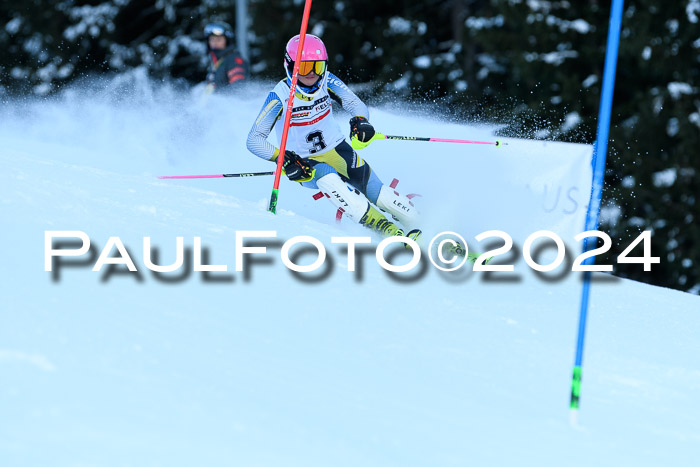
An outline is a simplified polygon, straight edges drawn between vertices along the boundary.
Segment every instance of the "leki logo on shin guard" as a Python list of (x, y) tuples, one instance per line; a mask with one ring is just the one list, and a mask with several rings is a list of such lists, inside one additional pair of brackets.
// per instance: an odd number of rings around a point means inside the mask
[(408, 206), (407, 206), (404, 204), (395, 200), (394, 199), (393, 203), (396, 207), (406, 212), (408, 212), (412, 209)]
[(347, 203), (340, 194), (335, 191), (332, 191), (332, 193), (335, 197), (339, 201), (343, 203), (345, 207), (349, 207)]

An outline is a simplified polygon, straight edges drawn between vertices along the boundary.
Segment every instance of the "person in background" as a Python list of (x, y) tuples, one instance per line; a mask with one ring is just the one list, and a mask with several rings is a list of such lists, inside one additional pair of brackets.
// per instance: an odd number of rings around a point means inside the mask
[(248, 65), (244, 58), (240, 55), (235, 47), (233, 30), (230, 25), (224, 22), (214, 22), (208, 24), (203, 31), (207, 41), (207, 51), (210, 61), (207, 77), (207, 92), (219, 91), (225, 89), (230, 89), (231, 85), (243, 83), (248, 77)]

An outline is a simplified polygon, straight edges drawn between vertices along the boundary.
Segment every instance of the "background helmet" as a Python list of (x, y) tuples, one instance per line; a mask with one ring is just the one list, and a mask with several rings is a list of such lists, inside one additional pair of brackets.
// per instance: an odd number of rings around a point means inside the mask
[(204, 34), (206, 39), (208, 40), (209, 36), (214, 35), (220, 36), (222, 35), (226, 37), (227, 41), (227, 46), (229, 46), (233, 43), (234, 35), (233, 30), (229, 24), (225, 22), (213, 22), (206, 25), (204, 29)]
[[(304, 86), (301, 82), (297, 81), (297, 86), (303, 92), (309, 94), (313, 94), (320, 88), (321, 84), (325, 78), (328, 58), (326, 49), (322, 40), (316, 36), (306, 33), (305, 38), (301, 61), (308, 62), (309, 71), (313, 70), (320, 76), (315, 84), (311, 86)], [(286, 46), (284, 61), (285, 70), (288, 78), (288, 82), (291, 83), (295, 59), (298, 51), (300, 36), (296, 35), (289, 40)], [(304, 75), (309, 74), (300, 71), (299, 75)]]

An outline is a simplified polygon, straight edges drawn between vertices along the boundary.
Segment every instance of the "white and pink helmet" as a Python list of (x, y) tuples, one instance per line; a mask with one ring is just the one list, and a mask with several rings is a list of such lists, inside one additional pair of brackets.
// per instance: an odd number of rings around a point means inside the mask
[[(312, 86), (304, 86), (299, 83), (296, 84), (304, 91), (311, 94), (317, 91), (326, 73), (328, 57), (324, 43), (319, 37), (307, 33), (305, 37), (300, 66), (299, 75), (304, 76), (314, 71), (319, 77), (318, 81)], [(296, 35), (289, 40), (286, 46), (284, 61), (285, 70), (290, 83), (292, 77), (294, 65), (294, 61), (298, 52), (300, 36)]]

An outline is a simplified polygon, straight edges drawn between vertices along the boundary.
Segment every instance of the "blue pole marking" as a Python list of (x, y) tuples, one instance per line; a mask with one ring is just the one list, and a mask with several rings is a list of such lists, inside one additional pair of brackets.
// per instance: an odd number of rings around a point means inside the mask
[[(605, 172), (605, 166), (609, 133), (617, 59), (619, 46), (622, 17), (624, 0), (613, 0), (610, 18), (602, 90), (597, 129), (597, 138), (594, 143), (593, 158), (593, 180), (590, 199), (585, 226), (586, 230), (598, 230), (599, 216)], [(582, 360), (590, 290), (590, 272), (585, 272), (582, 293), (574, 374), (578, 374), (579, 384)], [(576, 390), (572, 390), (571, 408), (578, 408), (578, 384), (575, 384)], [(584, 240), (583, 251), (587, 252), (596, 242)], [(593, 264), (595, 260), (594, 256), (585, 260), (584, 264)]]

